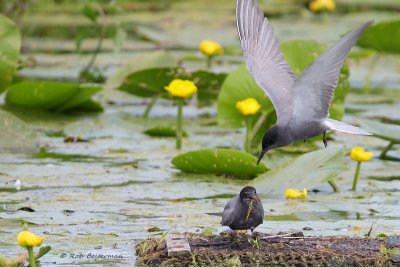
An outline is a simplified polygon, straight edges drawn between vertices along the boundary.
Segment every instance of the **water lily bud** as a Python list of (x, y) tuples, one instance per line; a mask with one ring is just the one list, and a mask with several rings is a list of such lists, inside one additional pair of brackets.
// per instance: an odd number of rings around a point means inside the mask
[(36, 247), (41, 245), (44, 239), (44, 237), (41, 237), (34, 234), (28, 231), (22, 231), (18, 234), (17, 241), (18, 239), (18, 244), (23, 247)]
[(195, 84), (191, 81), (187, 80), (175, 79), (167, 86), (164, 88), (173, 96), (187, 99), (189, 98), (194, 94), (196, 93), (198, 89), (197, 88)]
[(217, 42), (209, 40), (204, 40), (200, 43), (199, 48), (199, 50), (204, 54), (208, 56), (212, 56), (219, 55), (224, 53), (224, 50), (222, 46)]
[(351, 150), (351, 154), (350, 155), (353, 160), (361, 162), (364, 161), (369, 161), (372, 159), (373, 155), (373, 153), (371, 152), (367, 152), (361, 147), (355, 147)]
[(256, 114), (261, 107), (261, 106), (256, 99), (252, 98), (247, 98), (247, 99), (240, 101), (239, 100), (236, 104), (236, 108), (238, 109), (240, 113), (246, 116), (252, 115)]

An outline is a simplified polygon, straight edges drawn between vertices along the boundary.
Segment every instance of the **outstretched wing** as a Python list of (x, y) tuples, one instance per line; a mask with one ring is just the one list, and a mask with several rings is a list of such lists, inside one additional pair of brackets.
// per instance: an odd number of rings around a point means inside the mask
[(357, 29), (349, 33), (335, 43), (315, 60), (297, 79), (293, 88), (293, 112), (290, 123), (294, 123), (295, 127), (302, 125), (307, 122), (317, 119), (327, 118), (329, 114), (329, 109), (332, 99), (334, 90), (338, 83), (340, 70), (348, 53), (359, 37), (372, 22), (372, 21), (363, 24)]
[(285, 124), (290, 118), (292, 111), (292, 87), (295, 80), (295, 76), (285, 61), (277, 40), (268, 21), (264, 16), (262, 11), (258, 7), (257, 0), (238, 0), (236, 12), (237, 18), (237, 26), (245, 60), (248, 68), (258, 85), (264, 90), (271, 100), (275, 108), (278, 119), (277, 124)]

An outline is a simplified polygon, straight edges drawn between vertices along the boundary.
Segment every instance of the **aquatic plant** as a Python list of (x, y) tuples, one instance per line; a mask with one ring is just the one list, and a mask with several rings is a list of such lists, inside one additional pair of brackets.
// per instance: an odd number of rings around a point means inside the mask
[[(24, 254), (20, 254), (17, 259), (11, 260), (5, 258), (0, 256), (0, 266), (6, 266), (13, 267), (26, 266), (26, 261), (29, 261), (29, 266), (32, 267), (41, 266), (37, 259), (43, 256), (51, 250), (51, 246), (40, 247), (43, 243), (44, 237), (39, 236), (29, 231), (28, 232), (28, 227), (25, 222), (23, 225), (23, 230), (18, 234), (17, 239), (18, 244), (22, 247), (26, 248), (28, 255)], [(34, 247), (39, 247), (39, 249), (37, 253), (34, 253)]]
[(182, 145), (183, 129), (183, 109), (184, 101), (192, 97), (198, 90), (195, 84), (191, 81), (187, 80), (176, 79), (171, 81), (169, 85), (165, 87), (165, 90), (169, 92), (169, 94), (175, 98), (178, 107), (176, 133), (176, 148), (180, 150)]
[(351, 151), (350, 156), (352, 160), (357, 161), (356, 171), (355, 174), (353, 182), (352, 191), (356, 191), (357, 186), (358, 182), (360, 169), (361, 165), (361, 162), (368, 161), (372, 160), (373, 154), (372, 152), (367, 152), (361, 147), (354, 147)]
[(257, 113), (261, 107), (261, 106), (256, 99), (252, 98), (248, 98), (243, 100), (236, 103), (236, 107), (242, 115), (246, 116), (245, 119), (246, 129), (245, 150), (250, 153), (251, 153), (251, 134), (252, 121), (253, 115)]
[(0, 14), (0, 35), (1, 39), (0, 46), (0, 94), (5, 91), (12, 81), (17, 67), (17, 63), (20, 57), (21, 38), (20, 33), (17, 27), (13, 21), (6, 17)]
[(203, 40), (199, 45), (199, 49), (203, 54), (207, 56), (207, 68), (210, 69), (212, 68), (212, 62), (213, 58), (217, 55), (220, 55), (224, 53), (224, 50), (222, 46), (217, 42), (210, 40)]

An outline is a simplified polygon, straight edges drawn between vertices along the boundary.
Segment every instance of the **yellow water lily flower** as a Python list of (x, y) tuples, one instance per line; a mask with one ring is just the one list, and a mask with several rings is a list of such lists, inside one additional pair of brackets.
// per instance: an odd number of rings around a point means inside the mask
[(208, 56), (212, 56), (219, 55), (224, 53), (224, 50), (222, 46), (217, 42), (209, 40), (204, 40), (200, 43), (199, 48), (199, 50), (204, 54)]
[(23, 247), (36, 247), (41, 245), (44, 239), (44, 237), (42, 237), (35, 235), (35, 234), (28, 231), (22, 231), (17, 235), (18, 244)]
[(238, 109), (240, 113), (246, 116), (252, 115), (256, 114), (261, 107), (261, 106), (256, 99), (252, 98), (247, 98), (247, 99), (240, 101), (239, 100), (236, 104), (236, 108)]
[(351, 150), (351, 154), (350, 155), (353, 160), (360, 162), (364, 161), (368, 161), (372, 159), (373, 155), (373, 153), (371, 152), (367, 152), (361, 147), (355, 147)]
[(328, 11), (332, 11), (335, 10), (336, 6), (335, 2), (332, 0), (315, 0), (311, 2), (310, 1), (309, 8), (312, 12), (319, 12), (324, 10)]
[(305, 187), (302, 192), (296, 189), (287, 189), (285, 193), (285, 197), (288, 199), (306, 199), (307, 197), (307, 190)]
[(167, 86), (164, 88), (173, 96), (187, 99), (189, 98), (194, 94), (196, 93), (198, 89), (197, 88), (193, 81), (187, 80), (175, 79)]

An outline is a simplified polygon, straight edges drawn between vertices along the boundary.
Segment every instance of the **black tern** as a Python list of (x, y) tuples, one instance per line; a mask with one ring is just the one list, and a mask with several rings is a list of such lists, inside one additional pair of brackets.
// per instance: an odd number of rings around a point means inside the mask
[(259, 225), (263, 223), (264, 211), (262, 204), (260, 200), (257, 195), (255, 188), (247, 186), (241, 190), (240, 194), (230, 199), (226, 205), (222, 214), (222, 218), (221, 225), (230, 227), (233, 230), (246, 230), (250, 229), (252, 231)]
[(267, 151), (279, 147), (286, 146), (298, 140), (304, 140), (322, 134), (325, 147), (328, 145), (325, 136), (327, 131), (334, 130), (352, 134), (371, 135), (367, 132), (354, 126), (329, 118), (329, 109), (334, 90), (338, 83), (340, 70), (348, 53), (359, 37), (372, 22), (372, 20), (363, 24), (357, 29), (349, 33), (336, 42), (321, 55), (297, 78), (287, 64), (280, 49), (279, 44), (267, 19), (258, 7), (257, 0), (238, 0), (236, 10), (238, 31), (245, 60), (248, 69), (257, 83), (269, 97), (277, 114), (277, 123), (267, 131), (262, 140), (262, 148), (257, 165)]

